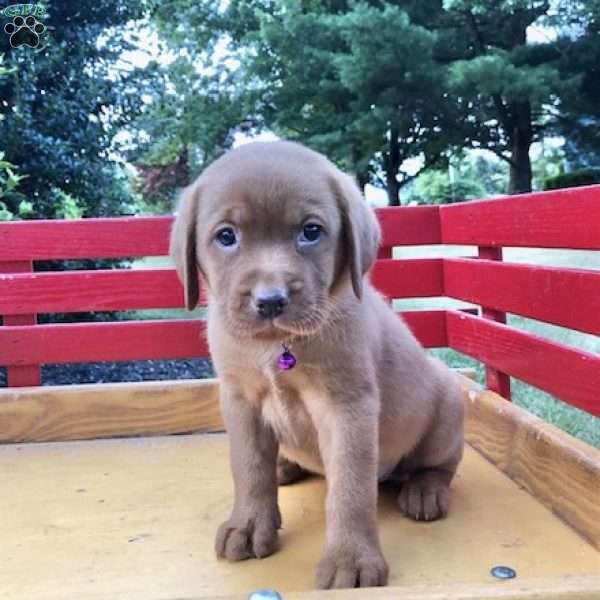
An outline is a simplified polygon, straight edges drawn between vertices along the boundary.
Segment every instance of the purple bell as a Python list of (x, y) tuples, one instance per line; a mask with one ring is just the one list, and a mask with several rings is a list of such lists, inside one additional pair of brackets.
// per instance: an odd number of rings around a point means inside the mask
[(278, 358), (278, 367), (283, 370), (289, 370), (293, 368), (296, 364), (296, 358), (285, 346), (283, 351)]

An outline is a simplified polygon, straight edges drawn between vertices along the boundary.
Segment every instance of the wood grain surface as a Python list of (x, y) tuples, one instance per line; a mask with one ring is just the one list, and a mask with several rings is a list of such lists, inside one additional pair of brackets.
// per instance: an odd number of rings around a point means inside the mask
[[(326, 600), (330, 593), (312, 594), (315, 568), (323, 546), (325, 482), (319, 477), (279, 490), (282, 517), (281, 550), (267, 559), (232, 563), (215, 559), (213, 544), (216, 528), (228, 515), (234, 500), (225, 435), (213, 434), (42, 444), (0, 445), (0, 486), (2, 490), (0, 584), (3, 600), (167, 600), (230, 596), (242, 599), (257, 588), (276, 588), (288, 600), (300, 592), (310, 592), (308, 598)], [(390, 566), (390, 589), (342, 593), (349, 598), (414, 599), (415, 585), (421, 599), (597, 600), (600, 554), (547, 509), (472, 449), (468, 449), (453, 484), (449, 518), (431, 523), (414, 522), (399, 515), (396, 503), (397, 489), (382, 485), (379, 502), (379, 521), (382, 547)], [(495, 585), (489, 569), (502, 564), (516, 569), (517, 580)]]

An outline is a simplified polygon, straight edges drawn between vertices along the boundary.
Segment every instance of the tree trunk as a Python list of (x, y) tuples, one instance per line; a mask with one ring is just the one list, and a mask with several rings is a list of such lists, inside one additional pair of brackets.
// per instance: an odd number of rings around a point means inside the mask
[(365, 191), (365, 187), (368, 182), (369, 184), (369, 175), (368, 173), (364, 173), (358, 172), (356, 175), (356, 179), (359, 187), (364, 196)]
[(400, 187), (399, 183), (397, 179), (397, 175), (400, 165), (400, 155), (398, 139), (399, 133), (398, 128), (392, 127), (390, 133), (389, 151), (384, 158), (384, 162), (386, 178), (386, 183), (389, 206), (400, 206), (400, 199), (399, 195)]
[(395, 173), (391, 174), (386, 174), (386, 180), (388, 200), (388, 206), (400, 206), (400, 199), (399, 195), (400, 187), (395, 175)]
[(530, 149), (532, 142), (532, 137), (531, 109), (529, 101), (516, 103), (510, 106), (511, 112), (513, 116), (513, 127), (509, 136), (511, 148), (511, 158), (508, 193), (511, 194), (530, 192), (532, 187), (532, 173), (530, 155)]

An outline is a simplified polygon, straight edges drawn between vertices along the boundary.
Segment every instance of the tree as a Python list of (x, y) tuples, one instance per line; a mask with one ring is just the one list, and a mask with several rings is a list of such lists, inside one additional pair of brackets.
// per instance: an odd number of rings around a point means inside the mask
[[(407, 12), (395, 5), (358, 3), (349, 5), (337, 3), (286, 1), (255, 10), (259, 18), (253, 29), (248, 27), (236, 42), (249, 58), (243, 63), (250, 77), (259, 82), (256, 91), (258, 109), (266, 125), (280, 135), (301, 141), (329, 156), (343, 168), (355, 173), (360, 184), (372, 183), (386, 188), (390, 205), (399, 204), (399, 189), (419, 173), (408, 174), (403, 168), (408, 159), (419, 158), (424, 168), (445, 162), (449, 147), (457, 140), (454, 127), (443, 128), (439, 125), (446, 119), (457, 122), (458, 107), (439, 85), (442, 74), (433, 59), (435, 35), (412, 22)], [(235, 14), (245, 14), (243, 0), (231, 4)], [(436, 3), (428, 2), (434, 12)]]
[[(573, 42), (564, 31), (568, 14), (572, 14), (572, 3), (564, 1), (551, 2), (544, 0), (504, 0), (492, 3), (486, 0), (446, 0), (447, 19), (441, 25), (444, 33), (440, 37), (443, 41), (438, 50), (438, 59), (448, 62), (450, 71), (449, 81), (451, 90), (465, 99), (471, 107), (472, 118), (480, 122), (481, 134), (472, 139), (471, 146), (489, 149), (509, 164), (510, 170), (508, 193), (529, 192), (532, 186), (532, 175), (530, 149), (533, 142), (552, 130), (561, 114), (563, 98), (579, 89), (581, 81), (580, 71), (571, 61), (569, 69), (562, 63), (565, 52), (570, 52)], [(534, 43), (528, 40), (528, 28), (533, 24), (545, 26), (549, 41)]]
[[(180, 50), (181, 59), (168, 76), (177, 93), (167, 99), (168, 112), (149, 112), (156, 130), (163, 132), (167, 150), (173, 146), (207, 161), (230, 145), (233, 132), (245, 127), (255, 131), (266, 128), (285, 138), (298, 140), (328, 155), (342, 168), (355, 174), (362, 187), (368, 182), (387, 189), (391, 205), (399, 202), (399, 189), (420, 173), (405, 170), (408, 159), (417, 159), (422, 169), (443, 168), (456, 149), (487, 149), (502, 159), (509, 168), (508, 192), (530, 191), (532, 184), (531, 145), (548, 134), (562, 133), (575, 148), (587, 147), (590, 158), (600, 135), (598, 57), (598, 0), (500, 0), (405, 0), (398, 2), (327, 0), (231, 0), (227, 5), (215, 0), (177, 0), (159, 7), (154, 17), (162, 36)], [(548, 37), (542, 42), (528, 39), (533, 24)], [(216, 56), (222, 56), (221, 73), (225, 87), (214, 77)], [(216, 122), (215, 134), (205, 131), (205, 122)], [(180, 152), (171, 160), (181, 160)], [(183, 20), (191, 27), (180, 27)]]
[[(228, 71), (229, 95), (243, 112), (227, 111), (227, 97), (222, 97), (211, 107), (203, 106), (203, 93), (196, 93), (199, 103), (195, 117), (193, 111), (182, 111), (184, 123), (194, 118), (196, 124), (219, 113), (227, 115), (223, 123), (233, 129), (244, 124), (258, 130), (266, 127), (283, 137), (300, 141), (328, 155), (341, 167), (354, 173), (362, 187), (369, 182), (386, 188), (392, 205), (399, 203), (399, 189), (416, 175), (403, 171), (406, 159), (419, 158), (424, 168), (445, 162), (450, 145), (463, 143), (454, 126), (443, 128), (442, 122), (461, 123), (464, 112), (439, 84), (443, 74), (432, 58), (436, 35), (412, 22), (407, 12), (391, 4), (379, 4), (294, 0), (232, 0), (223, 11), (212, 1), (190, 4), (181, 0), (175, 3), (180, 17), (195, 25), (187, 37), (159, 11), (157, 21), (162, 34), (172, 42), (183, 46), (191, 64), (204, 63), (213, 48), (228, 49), (228, 58), (236, 65)], [(207, 139), (200, 127), (183, 126), (191, 135), (192, 145), (203, 145)], [(442, 10), (438, 2), (426, 2), (431, 12)], [(198, 73), (190, 72), (187, 82), (201, 78)]]
[(554, 132), (566, 139), (564, 150), (569, 169), (584, 169), (600, 166), (600, 3), (596, 0), (584, 0), (571, 3), (569, 12), (555, 17), (554, 25), (564, 31), (567, 41), (561, 49), (559, 64), (561, 76), (567, 78), (574, 72), (580, 74), (578, 85), (565, 89), (561, 97), (560, 109), (554, 116)]
[[(43, 20), (48, 28), (47, 38), (37, 50), (28, 47), (10, 48), (8, 35), (0, 35), (0, 52), (4, 53), (11, 72), (0, 81), (0, 112), (4, 117), (0, 123), (0, 145), (6, 160), (28, 176), (19, 182), (19, 191), (30, 202), (32, 209), (27, 217), (50, 218), (67, 214), (87, 216), (131, 213), (135, 211), (127, 179), (118, 164), (113, 139), (118, 130), (132, 119), (139, 109), (141, 92), (151, 77), (151, 68), (146, 72), (118, 64), (121, 53), (134, 45), (125, 39), (125, 29), (146, 10), (142, 2), (126, 2), (122, 0), (100, 0), (93, 3), (52, 2)], [(7, 210), (14, 214), (19, 212), (19, 198), (10, 198), (6, 199)]]
[(236, 92), (235, 75), (220, 67), (209, 73), (198, 73), (195, 63), (187, 57), (180, 57), (171, 64), (160, 68), (160, 82), (148, 96), (147, 104), (129, 128), (135, 143), (133, 148), (127, 155), (137, 168), (142, 180), (140, 190), (149, 204), (168, 210), (176, 190), (188, 185), (203, 168), (233, 145), (235, 132), (243, 127), (246, 113), (243, 101)]
[(240, 82), (241, 72), (235, 58), (228, 54), (221, 32), (221, 16), (218, 2), (207, 0), (192, 3), (182, 0), (155, 4), (150, 14), (149, 29), (158, 35), (159, 52), (168, 59), (155, 69), (152, 88), (146, 90), (145, 101), (138, 116), (134, 119), (128, 128), (132, 141), (127, 157), (137, 167), (140, 183), (138, 188), (143, 197), (143, 203), (151, 210), (171, 210), (176, 190), (189, 184), (205, 166), (232, 147), (237, 132), (248, 132), (254, 130), (246, 103), (247, 91)]
[[(16, 173), (16, 167), (5, 159), (5, 153), (0, 150), (0, 221), (11, 220), (19, 216), (26, 214), (30, 208), (29, 204), (17, 188), (21, 180), (27, 176)], [(4, 57), (0, 53), (0, 81), (11, 73), (13, 69), (7, 68), (4, 64)], [(9, 210), (7, 203), (18, 209), (16, 214)], [(5, 117), (0, 113), (0, 122)]]
[[(347, 13), (331, 17), (330, 22), (342, 38), (344, 45), (334, 56), (333, 61), (338, 70), (340, 83), (353, 98), (349, 119), (357, 137), (368, 138), (371, 142), (365, 149), (371, 156), (372, 173), (377, 181), (381, 170), (386, 178), (382, 182), (387, 190), (390, 205), (399, 204), (399, 189), (428, 168), (445, 163), (451, 146), (459, 143), (458, 128), (451, 126), (442, 129), (443, 122), (455, 123), (459, 119), (460, 108), (445, 92), (444, 87), (439, 85), (444, 78), (443, 69), (432, 59), (436, 36), (425, 28), (412, 22), (408, 14), (396, 6), (385, 3), (382, 7), (357, 4)], [(421, 168), (410, 174), (403, 170), (406, 160), (417, 157), (422, 161)]]

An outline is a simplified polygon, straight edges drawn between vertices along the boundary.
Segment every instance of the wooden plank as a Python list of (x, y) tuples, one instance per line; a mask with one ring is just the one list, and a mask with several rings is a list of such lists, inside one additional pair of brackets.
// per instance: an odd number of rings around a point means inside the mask
[[(485, 368), (485, 380), (488, 388), (498, 393), (507, 400), (511, 400), (511, 386), (510, 377), (505, 373), (486, 363)], [(480, 246), (478, 249), (478, 258), (493, 261), (502, 261), (503, 257), (503, 249), (486, 246)], [(506, 322), (506, 313), (495, 309), (484, 303), (481, 308), (481, 315), (484, 319), (488, 319), (505, 324)]]
[(377, 259), (392, 259), (393, 257), (393, 247), (389, 246), (380, 246), (378, 250)]
[[(216, 560), (212, 546), (216, 528), (231, 510), (233, 495), (226, 436), (215, 434), (103, 440), (84, 442), (3, 445), (0, 451), (2, 557), (0, 583), (4, 600), (155, 600), (233, 596), (244, 597), (257, 588), (278, 588), (285, 600), (314, 587), (314, 571), (323, 547), (325, 482), (316, 477), (278, 491), (283, 522), (280, 551), (266, 559), (232, 563)], [(379, 520), (382, 549), (390, 565), (389, 589), (335, 592), (332, 596), (388, 594), (387, 598), (406, 599), (413, 586), (437, 586), (442, 596), (462, 582), (464, 591), (485, 592), (493, 584), (489, 569), (495, 565), (510, 565), (517, 571), (517, 580), (494, 585), (501, 592), (522, 586), (527, 600), (552, 598), (553, 591), (575, 594), (569, 600), (598, 589), (589, 577), (598, 574), (599, 553), (576, 533), (469, 446), (453, 484), (450, 517), (433, 523), (420, 523), (401, 517), (396, 506), (397, 488), (381, 486), (379, 502)], [(316, 596), (329, 598), (330, 592)]]
[[(163, 308), (181, 308), (185, 306), (182, 288), (174, 268), (152, 269), (92, 270), (57, 272), (44, 272), (20, 275), (0, 275), (0, 285), (3, 291), (0, 297), (0, 314), (10, 311), (15, 315), (35, 311), (39, 313), (127, 310)], [(203, 291), (199, 304), (205, 304), (206, 298)]]
[[(168, 216), (154, 217), (123, 217), (68, 220), (34, 220), (0, 223), (0, 251), (3, 260), (9, 261), (51, 259), (106, 258), (149, 256), (160, 256), (168, 254), (168, 239), (173, 217)], [(398, 245), (432, 244), (440, 242), (438, 206), (419, 207), (398, 207), (377, 209), (377, 214), (381, 221), (383, 233), (383, 245), (391, 246)]]
[[(600, 596), (600, 576), (593, 575), (575, 576), (548, 578), (534, 578), (518, 579), (493, 583), (452, 582), (444, 585), (424, 585), (362, 589), (299, 592), (294, 591), (285, 593), (284, 600), (412, 600), (597, 600)], [(187, 600), (247, 600), (248, 595), (233, 595), (231, 596), (197, 596)]]
[(474, 201), (440, 206), (441, 243), (489, 246), (509, 246), (585, 249), (600, 249), (600, 185), (509, 196), (488, 200)]
[[(208, 357), (209, 351), (205, 335), (205, 322), (197, 319), (166, 319), (162, 320), (40, 325), (33, 327), (0, 327), (0, 365), (19, 365), (57, 363), (74, 363), (94, 361), (111, 361), (174, 358)], [(444, 311), (408, 311), (401, 313), (409, 327), (426, 347), (441, 347), (446, 345)]]
[(91, 384), (82, 385), (0, 389), (0, 442), (34, 442), (177, 433), (196, 431), (211, 432), (224, 430), (218, 404), (218, 383), (215, 379), (195, 380)]
[[(151, 382), (50, 387), (0, 390), (0, 442), (52, 441), (196, 431), (209, 432), (222, 430), (223, 426), (218, 407), (218, 380), (193, 380), (174, 382)], [(477, 390), (475, 384), (463, 378), (467, 409), (466, 436), (470, 444), (600, 549), (600, 505), (597, 501), (600, 493), (600, 452), (491, 393)]]
[(407, 245), (418, 245), (437, 244), (441, 243), (440, 230), (439, 206), (400, 207), (391, 207), (379, 208), (375, 210), (381, 225), (382, 233), (382, 247), (389, 247)]
[(442, 259), (406, 259), (402, 260), (380, 259), (375, 264), (370, 274), (371, 283), (384, 295), (389, 298), (435, 297), (444, 295), (443, 284), (443, 278)]
[(446, 315), (448, 347), (468, 355), (557, 396), (561, 399), (596, 416), (600, 416), (600, 355), (575, 349), (508, 326), (482, 319), (465, 313), (449, 310)]
[(493, 392), (481, 390), (474, 382), (462, 377), (463, 386), (467, 395), (466, 437), (469, 443), (489, 460), (576, 530), (599, 550), (600, 547), (600, 451), (558, 429), (550, 424), (505, 400)]
[(469, 302), (486, 306), (496, 310), (509, 312), (593, 334), (600, 335), (600, 272), (590, 270), (557, 268), (482, 260), (458, 259), (443, 259), (445, 292), (448, 296)]
[[(37, 364), (25, 364), (23, 365), (14, 365), (7, 368), (7, 385), (16, 387), (37, 385), (41, 385), (41, 367)], [(37, 310), (35, 306), (31, 306), (29, 310), (21, 312), (15, 309), (14, 305), (8, 304), (5, 310), (0, 309), (0, 315), (2, 315), (2, 321), (4, 326), (16, 326), (35, 325), (37, 322)], [(0, 289), (2, 292), (0, 295), (0, 304), (2, 304), (2, 299), (9, 293), (8, 286), (2, 284), (3, 273), (30, 273), (33, 269), (33, 264), (31, 260), (13, 261), (0, 260)]]
[(448, 345), (445, 325), (446, 321), (444, 310), (411, 310), (398, 313), (424, 347), (431, 348), (445, 347)]
[(168, 216), (159, 217), (131, 217), (97, 218), (70, 220), (31, 220), (0, 223), (0, 255), (3, 260), (21, 260), (134, 257), (145, 256), (160, 256), (168, 254), (168, 243), (170, 228), (174, 217)]
[[(213, 379), (194, 380), (88, 384), (0, 389), (0, 443), (66, 441), (112, 437), (220, 431), (224, 429), (218, 406), (218, 379)], [(466, 376), (473, 375), (467, 371)]]
[[(0, 314), (27, 314), (33, 312), (43, 313), (164, 308), (184, 308), (183, 291), (174, 268), (151, 269), (94, 270), (63, 272), (48, 272), (24, 274), (0, 274), (0, 285), (2, 292), (0, 299)], [(443, 295), (442, 259), (410, 259), (406, 260), (381, 260), (376, 263), (371, 273), (372, 282), (383, 294), (391, 298), (424, 297)], [(206, 297), (203, 292), (200, 304), (206, 304)]]
[(199, 320), (151, 320), (102, 323), (89, 323), (38, 325), (34, 327), (0, 327), (0, 364), (8, 365), (130, 360), (174, 358), (208, 357), (208, 348), (204, 333), (204, 322)]

